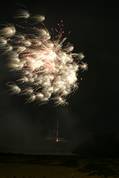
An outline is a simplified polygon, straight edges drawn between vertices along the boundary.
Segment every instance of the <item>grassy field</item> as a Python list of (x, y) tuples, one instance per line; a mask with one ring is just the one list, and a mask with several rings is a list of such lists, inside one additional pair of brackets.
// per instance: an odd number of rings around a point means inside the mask
[(117, 159), (89, 159), (83, 159), (78, 157), (68, 156), (48, 156), (47, 160), (47, 156), (43, 157), (44, 156), (32, 157), (27, 156), (27, 158), (23, 156), (19, 156), (19, 159), (15, 157), (11, 159), (11, 156), (9, 159), (1, 157), (0, 158), (2, 158), (0, 161), (0, 178), (119, 178), (119, 160)]

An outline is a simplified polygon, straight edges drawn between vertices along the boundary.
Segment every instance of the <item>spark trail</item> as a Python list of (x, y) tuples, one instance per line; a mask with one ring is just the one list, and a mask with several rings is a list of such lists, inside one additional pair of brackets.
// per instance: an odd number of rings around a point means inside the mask
[(15, 94), (26, 95), (27, 101), (30, 102), (37, 101), (40, 103), (48, 102), (49, 100), (53, 100), (56, 104), (61, 105), (66, 103), (66, 98), (77, 86), (77, 75), (78, 71), (87, 69), (87, 64), (81, 61), (84, 57), (82, 53), (73, 53), (74, 46), (66, 42), (67, 39), (62, 37), (62, 34), (59, 34), (59, 37), (55, 39), (46, 28), (43, 23), (45, 19), (44, 15), (39, 15), (31, 16), (29, 12), (25, 10), (22, 10), (17, 13), (15, 17), (14, 17), (16, 22), (13, 24), (8, 24), (4, 25), (4, 27), (0, 29), (0, 50), (3, 54), (7, 56), (7, 61), (8, 69), (15, 73), (19, 73), (19, 78), (9, 83), (10, 90)]

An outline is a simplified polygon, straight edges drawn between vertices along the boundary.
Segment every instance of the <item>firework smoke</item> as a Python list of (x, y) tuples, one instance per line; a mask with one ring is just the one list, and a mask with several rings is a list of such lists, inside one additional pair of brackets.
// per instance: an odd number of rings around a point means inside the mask
[(70, 94), (77, 86), (77, 73), (80, 68), (87, 69), (87, 64), (83, 63), (82, 60), (84, 57), (82, 53), (76, 54), (78, 53), (73, 53), (74, 47), (68, 43), (66, 45), (66, 38), (63, 38), (61, 33), (57, 39), (52, 38), (49, 32), (44, 25), (43, 22), (45, 19), (45, 17), (41, 15), (31, 16), (28, 11), (22, 10), (17, 13), (15, 17), (15, 24), (9, 24), (4, 26), (0, 31), (0, 48), (1, 52), (7, 55), (7, 61), (9, 69), (16, 74), (17, 73), (19, 74), (19, 78), (14, 81), (9, 83), (9, 87), (13, 93), (18, 94), (26, 95), (28, 102), (38, 101), (40, 103), (46, 102), (52, 99), (55, 103), (60, 105), (66, 103), (66, 96)]

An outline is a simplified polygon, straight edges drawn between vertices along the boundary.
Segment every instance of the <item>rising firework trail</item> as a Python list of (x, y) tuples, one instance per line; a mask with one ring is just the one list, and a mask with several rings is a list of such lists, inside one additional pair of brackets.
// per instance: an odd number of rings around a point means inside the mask
[(63, 142), (65, 141), (63, 137), (62, 139), (59, 135), (59, 120), (57, 118), (57, 122), (56, 133), (56, 138), (55, 139), (56, 143)]
[(46, 139), (52, 141), (56, 143), (60, 143), (63, 142), (64, 143), (68, 141), (66, 140), (62, 137), (60, 137), (60, 132), (59, 134), (60, 128), (59, 119), (57, 119), (56, 124), (56, 128), (55, 133), (53, 137), (49, 137)]
[(26, 95), (27, 101), (30, 102), (36, 101), (40, 103), (48, 102), (49, 100), (53, 100), (55, 104), (61, 105), (66, 103), (66, 98), (77, 86), (77, 75), (78, 71), (87, 69), (87, 64), (81, 61), (85, 56), (81, 53), (73, 53), (74, 46), (67, 42), (66, 43), (67, 39), (59, 32), (59, 36), (55, 37), (47, 30), (43, 22), (45, 20), (45, 16), (41, 15), (30, 15), (29, 11), (23, 10), (19, 10), (14, 18), (14, 23), (7, 24), (3, 26), (0, 30), (0, 53), (6, 56), (8, 69), (18, 77), (14, 80), (9, 82), (8, 85), (11, 91), (15, 94)]

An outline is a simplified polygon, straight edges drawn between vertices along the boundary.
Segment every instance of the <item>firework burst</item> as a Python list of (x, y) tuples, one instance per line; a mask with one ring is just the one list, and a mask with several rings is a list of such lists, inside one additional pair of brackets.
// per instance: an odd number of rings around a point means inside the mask
[(18, 94), (27, 95), (27, 101), (30, 102), (37, 101), (41, 103), (47, 102), (50, 100), (52, 100), (57, 104), (61, 105), (66, 103), (66, 96), (70, 94), (77, 86), (77, 73), (80, 68), (84, 70), (87, 69), (87, 64), (81, 62), (84, 57), (82, 53), (73, 53), (74, 47), (70, 44), (65, 42), (67, 38), (63, 38), (61, 33), (57, 39), (54, 39), (44, 25), (43, 22), (45, 19), (45, 17), (41, 15), (31, 16), (28, 11), (22, 10), (17, 13), (15, 17), (15, 24), (8, 24), (1, 28), (0, 33), (0, 49), (8, 58), (7, 62), (9, 69), (16, 74), (18, 72), (18, 79), (13, 81), (8, 84), (10, 88), (13, 93)]

